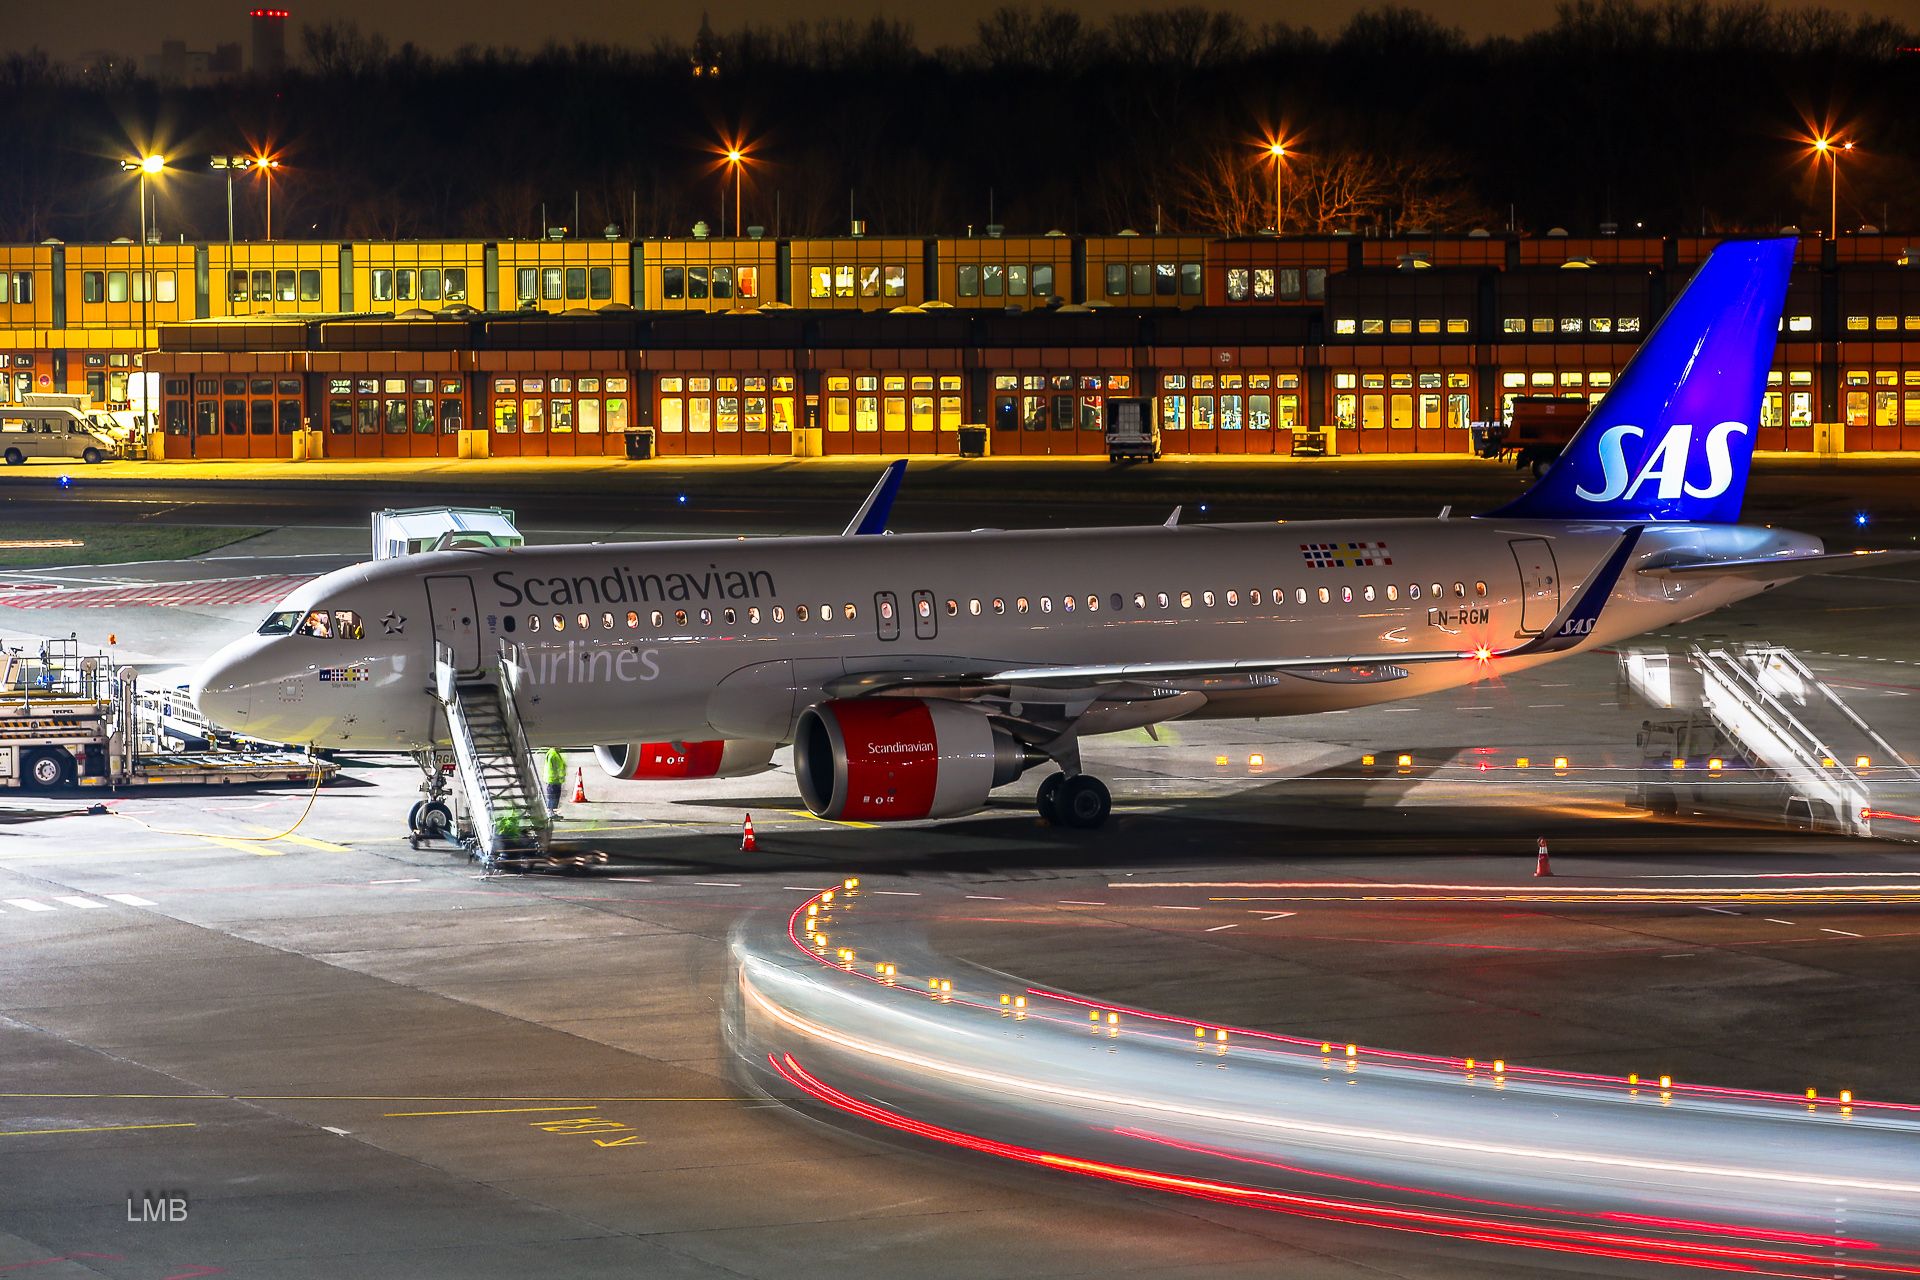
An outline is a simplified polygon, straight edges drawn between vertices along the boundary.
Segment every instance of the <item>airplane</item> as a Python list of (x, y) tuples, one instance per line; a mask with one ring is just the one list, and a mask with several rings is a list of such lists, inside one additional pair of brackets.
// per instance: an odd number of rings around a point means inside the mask
[(1558, 459), (1519, 499), (1480, 517), (1203, 524), (1035, 531), (1000, 530), (881, 536), (903, 463), (892, 465), (844, 535), (445, 550), (348, 567), (299, 586), (256, 631), (218, 651), (195, 678), (193, 699), (212, 722), (250, 737), (360, 752), (410, 752), (430, 771), (449, 734), (433, 688), (437, 646), (465, 673), (510, 661), (529, 741), (596, 751), (603, 768), (619, 778), (732, 776), (759, 770), (786, 743), (805, 805), (822, 818), (878, 822), (964, 815), (1031, 768), (1052, 763), (1035, 805), (1055, 825), (1096, 828), (1110, 813), (1110, 788), (1081, 767), (1083, 738), (1172, 721), (1311, 714), (1410, 698), (1541, 665), (1700, 616), (1802, 576), (1888, 564), (1920, 552), (1830, 554), (1815, 536), (1737, 523), (1795, 247), (1793, 239), (1748, 239), (1716, 246)]

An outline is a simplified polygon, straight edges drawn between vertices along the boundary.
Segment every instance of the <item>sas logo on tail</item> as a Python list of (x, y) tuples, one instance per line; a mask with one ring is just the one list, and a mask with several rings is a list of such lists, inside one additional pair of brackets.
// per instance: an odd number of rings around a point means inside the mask
[(1686, 481), (1694, 431), (1690, 424), (1673, 423), (1635, 472), (1629, 465), (1625, 449), (1629, 441), (1643, 441), (1648, 433), (1638, 425), (1622, 424), (1605, 429), (1597, 446), (1604, 484), (1598, 491), (1576, 486), (1576, 496), (1594, 504), (1635, 499), (1649, 482), (1657, 484), (1657, 498), (1668, 502), (1684, 496), (1701, 499), (1715, 498), (1727, 492), (1735, 477), (1729, 437), (1750, 434), (1749, 425), (1732, 421), (1719, 423), (1707, 433), (1704, 444), (1709, 472), (1705, 486)]

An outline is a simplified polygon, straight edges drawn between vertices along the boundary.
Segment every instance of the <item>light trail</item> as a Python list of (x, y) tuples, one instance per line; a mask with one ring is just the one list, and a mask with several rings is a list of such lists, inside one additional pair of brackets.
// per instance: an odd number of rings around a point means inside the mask
[(770, 949), (740, 926), (727, 1033), (746, 1061), (762, 1063), (779, 1089), (916, 1139), (1105, 1181), (1251, 1208), (1497, 1246), (1656, 1265), (1789, 1277), (1920, 1274), (1920, 1107), (1641, 1079), (1377, 1049), (1189, 1019), (1032, 986), (932, 953), (909, 917), (864, 918), (853, 880), (792, 910), (783, 944)]

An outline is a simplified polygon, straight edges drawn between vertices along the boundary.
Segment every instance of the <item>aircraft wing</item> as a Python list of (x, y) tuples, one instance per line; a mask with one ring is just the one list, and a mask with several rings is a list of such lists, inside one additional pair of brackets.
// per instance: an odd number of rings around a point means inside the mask
[(1920, 560), (1920, 551), (1861, 551), (1812, 555), (1795, 555), (1701, 561), (1645, 567), (1637, 571), (1643, 576), (1685, 581), (1721, 577), (1735, 577), (1753, 581), (1782, 581), (1817, 575), (1866, 570)]

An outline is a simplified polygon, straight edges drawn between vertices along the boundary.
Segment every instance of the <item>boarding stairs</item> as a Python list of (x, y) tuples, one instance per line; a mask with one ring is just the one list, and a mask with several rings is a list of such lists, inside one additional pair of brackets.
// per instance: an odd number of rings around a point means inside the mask
[(1688, 644), (1683, 652), (1635, 651), (1621, 653), (1622, 674), (1632, 691), (1655, 708), (1685, 714), (1646, 723), (1640, 735), (1650, 781), (1641, 794), (1655, 808), (1672, 808), (1684, 799), (1695, 807), (1760, 811), (1792, 823), (1851, 834), (1913, 838), (1917, 833), (1904, 822), (1876, 832), (1873, 819), (1884, 810), (1875, 795), (1898, 790), (1911, 795), (1920, 775), (1887, 740), (1857, 714), (1791, 650), (1776, 645), (1710, 640)]
[(551, 822), (519, 713), (511, 655), (504, 652), (492, 670), (462, 673), (455, 664), (451, 650), (436, 645), (435, 694), (443, 708), (452, 743), (465, 812), (472, 826), (476, 855), (488, 867), (503, 861), (546, 856), (551, 838)]

